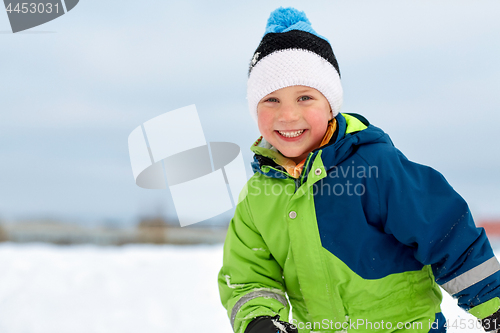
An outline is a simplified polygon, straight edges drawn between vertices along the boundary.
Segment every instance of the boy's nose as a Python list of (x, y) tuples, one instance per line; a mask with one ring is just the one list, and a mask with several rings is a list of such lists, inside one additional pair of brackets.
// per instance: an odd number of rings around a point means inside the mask
[(283, 105), (280, 109), (280, 111), (278, 117), (278, 121), (282, 122), (289, 123), (296, 121), (300, 118), (300, 112), (295, 106), (291, 105)]

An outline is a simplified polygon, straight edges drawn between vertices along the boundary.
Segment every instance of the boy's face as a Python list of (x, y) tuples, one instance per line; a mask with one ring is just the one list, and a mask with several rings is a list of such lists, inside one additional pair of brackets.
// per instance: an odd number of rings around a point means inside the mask
[(304, 86), (291, 86), (277, 90), (266, 96), (259, 102), (257, 107), (258, 125), (261, 135), (284, 155), (297, 163), (301, 162), (313, 150), (318, 148), (326, 132), (328, 121), (333, 118), (329, 102), (318, 90)]

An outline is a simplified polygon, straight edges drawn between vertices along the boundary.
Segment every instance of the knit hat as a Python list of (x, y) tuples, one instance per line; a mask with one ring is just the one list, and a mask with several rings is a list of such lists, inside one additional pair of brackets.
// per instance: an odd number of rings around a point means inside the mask
[(340, 74), (339, 67), (331, 46), (327, 39), (319, 35), (312, 29), (311, 24), (304, 13), (294, 8), (286, 8), (280, 7), (271, 13), (268, 20), (265, 33), (250, 62), (247, 90), (247, 96), (250, 112), (255, 121), (257, 121), (257, 105), (262, 98), (276, 90), (290, 86), (298, 85), (309, 86), (321, 92), (329, 102), (334, 117), (339, 113), (342, 103), (343, 90), (340, 81)]

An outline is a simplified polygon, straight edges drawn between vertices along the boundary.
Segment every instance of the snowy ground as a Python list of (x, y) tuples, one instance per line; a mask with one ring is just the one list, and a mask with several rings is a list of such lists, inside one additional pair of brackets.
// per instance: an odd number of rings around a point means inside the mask
[[(174, 246), (132, 245), (120, 247), (76, 246), (61, 247), (43, 244), (22, 245), (9, 243), (0, 243), (0, 333), (153, 333), (160, 332), (191, 333), (195, 332), (214, 333), (232, 333), (225, 311), (219, 301), (216, 277), (221, 264), (222, 245), (181, 247)], [(450, 321), (469, 325), (475, 323), (475, 319), (456, 306), (456, 302), (444, 293), (443, 311)], [(448, 332), (480, 332), (483, 330), (451, 328)]]

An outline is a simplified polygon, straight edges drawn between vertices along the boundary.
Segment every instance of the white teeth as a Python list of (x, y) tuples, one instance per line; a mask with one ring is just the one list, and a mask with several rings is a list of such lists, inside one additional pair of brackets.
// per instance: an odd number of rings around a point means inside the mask
[(278, 131), (282, 136), (290, 138), (292, 137), (296, 137), (300, 135), (305, 131), (303, 130), (299, 130), (297, 131), (286, 132), (282, 131)]

